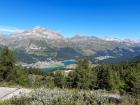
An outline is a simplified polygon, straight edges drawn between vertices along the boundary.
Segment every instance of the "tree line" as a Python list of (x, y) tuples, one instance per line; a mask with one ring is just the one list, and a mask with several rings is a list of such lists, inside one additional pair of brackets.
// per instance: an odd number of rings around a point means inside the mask
[(47, 73), (34, 68), (25, 68), (19, 65), (17, 65), (17, 62), (15, 54), (7, 47), (3, 47), (1, 50), (0, 55), (0, 81), (2, 85), (2, 82), (11, 84), (12, 85), (16, 85), (27, 86), (29, 87), (30, 85), (29, 74), (40, 75), (47, 74)]
[[(88, 89), (96, 89), (94, 90), (100, 89), (104, 89), (108, 91), (118, 91), (122, 94), (127, 93), (133, 95), (140, 95), (140, 62), (138, 61), (121, 64), (107, 64), (94, 66), (86, 59), (80, 59), (77, 64), (76, 69), (71, 72), (70, 72), (68, 76), (64, 76), (64, 78), (54, 79), (55, 83), (55, 85), (61, 88), (65, 88), (63, 87), (69, 88)], [(60, 74), (60, 72), (57, 74), (54, 75), (63, 75), (62, 71)]]
[(87, 59), (81, 59), (77, 61), (77, 64), (75, 69), (71, 71), (67, 76), (64, 71), (65, 70), (61, 70), (54, 73), (52, 72), (45, 72), (37, 69), (31, 68), (28, 69), (21, 66), (17, 66), (16, 63), (16, 58), (14, 54), (8, 47), (4, 47), (1, 52), (0, 55), (0, 82), (4, 82), (2, 81), (15, 83), (24, 86), (31, 86), (29, 75), (29, 74), (38, 75), (52, 75), (52, 78), (44, 78), (38, 79), (35, 85), (46, 85), (49, 87), (69, 88), (84, 89), (90, 89), (88, 90), (96, 89), (94, 90), (100, 89), (104, 89), (110, 91), (118, 91), (123, 94), (124, 93), (128, 93), (134, 95), (139, 95), (140, 93), (140, 61), (138, 60), (127, 63), (121, 64), (112, 64), (94, 65)]

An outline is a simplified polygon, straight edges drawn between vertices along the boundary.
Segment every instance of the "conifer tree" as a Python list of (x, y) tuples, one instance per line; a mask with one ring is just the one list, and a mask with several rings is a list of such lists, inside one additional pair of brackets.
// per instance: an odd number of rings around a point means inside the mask
[(13, 53), (8, 47), (4, 47), (1, 52), (0, 57), (0, 72), (2, 79), (7, 80), (11, 78), (9, 77), (11, 72), (14, 70), (15, 65), (16, 61), (15, 57)]
[(70, 86), (73, 87), (81, 89), (90, 89), (96, 86), (92, 86), (95, 85), (95, 80), (92, 80), (96, 78), (94, 78), (95, 74), (92, 74), (96, 71), (92, 70), (92, 69), (91, 65), (87, 59), (82, 59), (78, 61), (77, 65), (75, 70), (69, 74), (68, 79), (68, 83), (70, 83)]
[(56, 71), (54, 80), (54, 84), (58, 87), (63, 88), (66, 86), (66, 81), (65, 76), (63, 71)]

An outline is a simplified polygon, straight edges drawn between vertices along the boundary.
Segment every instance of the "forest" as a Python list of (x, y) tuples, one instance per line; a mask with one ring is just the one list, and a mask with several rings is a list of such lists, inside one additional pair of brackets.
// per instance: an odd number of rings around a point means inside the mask
[[(45, 87), (53, 89), (54, 88), (67, 89), (72, 90), (70, 89), (83, 90), (105, 90), (112, 93), (117, 92), (122, 95), (130, 95), (136, 98), (140, 96), (140, 60), (138, 59), (133, 60), (130, 62), (126, 62), (119, 64), (111, 64), (93, 65), (89, 60), (85, 58), (77, 60), (77, 63), (76, 68), (66, 75), (64, 70), (58, 70), (54, 72), (41, 71), (41, 70), (33, 68), (25, 68), (19, 65), (17, 65), (16, 61), (16, 57), (12, 51), (8, 47), (4, 47), (1, 52), (0, 57), (0, 82), (1, 86), (10, 86), (12, 85), (16, 86), (18, 85), (23, 87), (34, 88), (39, 88), (45, 86)], [(37, 77), (40, 76), (39, 78)]]

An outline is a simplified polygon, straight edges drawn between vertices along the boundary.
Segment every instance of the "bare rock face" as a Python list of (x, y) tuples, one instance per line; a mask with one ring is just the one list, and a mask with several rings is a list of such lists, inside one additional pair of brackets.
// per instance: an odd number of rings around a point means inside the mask
[(113, 94), (115, 95), (110, 95), (102, 96), (108, 100), (108, 102), (117, 104), (117, 105), (122, 103), (124, 101), (123, 97), (119, 96), (121, 95)]
[(33, 38), (37, 38), (44, 39), (42, 38), (49, 39), (63, 39), (63, 36), (60, 34), (56, 32), (54, 32), (50, 30), (43, 28), (40, 27), (36, 27), (25, 31), (24, 32), (15, 34), (11, 36), (11, 38), (15, 38), (15, 39), (17, 38), (22, 39)]

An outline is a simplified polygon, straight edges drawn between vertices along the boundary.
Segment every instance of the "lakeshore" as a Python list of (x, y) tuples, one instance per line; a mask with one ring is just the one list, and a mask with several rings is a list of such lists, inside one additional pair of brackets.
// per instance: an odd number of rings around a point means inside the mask
[(51, 61), (45, 61), (41, 62), (41, 61), (31, 64), (28, 64), (22, 63), (20, 64), (24, 67), (31, 68), (37, 68), (44, 71), (52, 71), (60, 69), (67, 69), (72, 68), (75, 63), (76, 65), (76, 61), (72, 59), (70, 60), (59, 61), (55, 61), (49, 60)]

